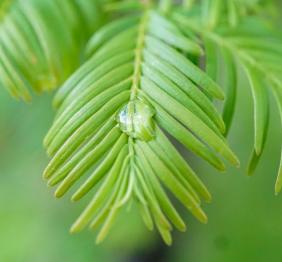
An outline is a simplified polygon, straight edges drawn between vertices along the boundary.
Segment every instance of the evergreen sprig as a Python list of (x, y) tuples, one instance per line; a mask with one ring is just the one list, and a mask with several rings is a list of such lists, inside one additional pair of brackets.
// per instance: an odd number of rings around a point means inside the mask
[[(91, 38), (86, 49), (90, 58), (63, 86), (56, 95), (54, 103), (58, 110), (56, 119), (45, 140), (47, 151), (52, 158), (44, 174), (45, 178), (49, 179), (49, 185), (59, 184), (55, 194), (58, 198), (66, 193), (77, 180), (89, 173), (87, 178), (74, 194), (72, 198), (76, 202), (101, 181), (101, 185), (88, 206), (72, 227), (72, 231), (79, 231), (91, 221), (91, 229), (102, 223), (104, 224), (98, 237), (98, 242), (104, 238), (118, 210), (132, 198), (139, 204), (146, 223), (151, 228), (150, 216), (167, 244), (171, 243), (171, 222), (180, 230), (185, 230), (185, 225), (168, 198), (161, 184), (173, 193), (178, 200), (202, 222), (206, 222), (207, 218), (200, 206), (201, 198), (210, 201), (210, 194), (191, 168), (183, 159), (165, 135), (163, 130), (169, 133), (189, 149), (220, 170), (224, 170), (225, 166), (217, 153), (235, 165), (240, 163), (228, 146), (223, 134), (225, 129), (223, 120), (205, 93), (214, 98), (223, 99), (224, 95), (219, 87), (211, 78), (192, 62), (189, 56), (199, 56), (204, 52), (199, 45), (184, 35), (176, 25), (153, 8), (148, 7), (139, 14), (127, 16), (104, 26)], [(116, 120), (125, 104), (129, 106), (122, 117), (128, 118), (124, 123), (128, 129), (129, 119), (134, 118), (133, 123), (139, 116), (143, 119), (125, 134)], [(152, 136), (145, 140), (144, 113), (139, 107), (147, 107), (153, 111)], [(141, 134), (136, 136), (132, 133), (141, 128)]]

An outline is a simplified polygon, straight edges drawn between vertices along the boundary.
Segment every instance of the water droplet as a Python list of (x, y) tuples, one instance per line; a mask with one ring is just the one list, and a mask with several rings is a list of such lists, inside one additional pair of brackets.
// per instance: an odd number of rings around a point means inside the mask
[(155, 113), (153, 108), (143, 101), (138, 100), (134, 100), (126, 104), (118, 113), (116, 117), (116, 121), (117, 121), (121, 130), (132, 138), (139, 139), (144, 141), (148, 141), (154, 138), (154, 124), (153, 117)]

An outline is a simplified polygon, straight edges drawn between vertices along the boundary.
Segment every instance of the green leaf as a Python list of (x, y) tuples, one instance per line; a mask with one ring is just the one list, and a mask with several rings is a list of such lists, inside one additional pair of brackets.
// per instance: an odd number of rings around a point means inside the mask
[(255, 150), (257, 155), (260, 155), (262, 153), (265, 139), (267, 131), (268, 123), (269, 106), (268, 103), (268, 94), (264, 85), (263, 84), (263, 80), (259, 77), (258, 72), (257, 72), (251, 68), (247, 67), (246, 70), (249, 80), (251, 87), (254, 103), (254, 110), (255, 132)]
[[(203, 9), (203, 20), (204, 22), (209, 28), (213, 28), (218, 25), (220, 18), (220, 16), (224, 2), (225, 1), (219, 0), (204, 0)], [(234, 0), (229, 0), (232, 1)]]
[[(281, 86), (273, 86), (273, 92), (276, 99), (277, 104), (280, 115), (281, 121), (281, 126), (282, 124), (282, 95)], [(282, 148), (281, 150), (281, 156), (280, 165), (277, 178), (275, 185), (275, 193), (277, 194), (281, 191), (282, 185)]]
[(226, 92), (226, 99), (224, 103), (223, 111), (222, 115), (226, 126), (226, 130), (225, 135), (227, 136), (230, 129), (234, 114), (236, 104), (237, 90), (237, 72), (235, 63), (231, 53), (227, 49), (223, 49), (222, 51), (223, 61), (225, 69), (224, 86), (225, 84)]

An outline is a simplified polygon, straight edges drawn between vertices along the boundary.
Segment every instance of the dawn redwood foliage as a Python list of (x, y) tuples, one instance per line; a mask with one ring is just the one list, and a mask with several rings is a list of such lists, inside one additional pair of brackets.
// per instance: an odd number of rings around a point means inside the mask
[[(128, 205), (137, 205), (146, 226), (151, 230), (155, 227), (168, 245), (172, 243), (171, 232), (173, 227), (185, 232), (186, 225), (169, 197), (173, 196), (201, 222), (206, 223), (207, 217), (201, 206), (202, 201), (211, 202), (211, 193), (170, 140), (175, 139), (192, 152), (220, 171), (226, 171), (226, 161), (239, 168), (239, 160), (228, 144), (226, 137), (231, 126), (236, 100), (239, 74), (245, 74), (252, 94), (254, 113), (254, 147), (248, 168), (248, 175), (253, 174), (263, 151), (269, 125), (269, 95), (274, 96), (282, 119), (282, 34), (276, 29), (276, 22), (271, 11), (275, 1), (211, 0), (194, 1), (150, 0), (73, 0), (69, 1), (53, 0), (1, 0), (0, 5), (0, 85), (7, 89), (13, 97), (27, 101), (31, 100), (31, 91), (40, 92), (57, 88), (53, 104), (57, 112), (53, 124), (44, 140), (44, 145), (51, 159), (43, 174), (49, 186), (56, 186), (55, 197), (61, 197), (78, 184), (72, 196), (72, 201), (78, 201), (87, 194), (92, 194), (93, 198), (71, 228), (71, 232), (77, 232), (89, 225), (92, 230), (101, 227), (96, 242), (101, 242), (106, 236), (120, 210)], [(274, 192), (280, 192), (282, 185), (282, 169), (281, 162)], [(222, 111), (215, 105), (216, 99), (222, 104)]]

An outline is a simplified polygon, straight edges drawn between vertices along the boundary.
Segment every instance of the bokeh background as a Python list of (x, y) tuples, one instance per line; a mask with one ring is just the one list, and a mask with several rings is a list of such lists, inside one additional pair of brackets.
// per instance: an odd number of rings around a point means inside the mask
[(102, 245), (95, 245), (95, 232), (85, 231), (76, 235), (69, 235), (69, 227), (86, 204), (87, 200), (74, 204), (70, 203), (68, 194), (63, 200), (58, 201), (53, 196), (53, 190), (47, 187), (41, 176), (47, 160), (41, 141), (51, 124), (54, 114), (51, 104), (52, 94), (34, 97), (32, 104), (28, 105), (15, 101), (0, 86), (0, 262), (142, 262), (239, 262), (263, 262), (282, 261), (282, 194), (274, 196), (274, 186), (280, 157), (281, 131), (279, 116), (273, 102), (268, 138), (265, 153), (254, 177), (247, 177), (245, 173), (247, 163), (253, 142), (253, 112), (250, 91), (243, 78), (240, 84), (235, 118), (229, 138), (231, 146), (241, 159), (242, 164), (239, 170), (230, 167), (226, 173), (220, 174), (203, 162), (188, 154), (186, 156), (205, 182), (213, 195), (213, 202), (204, 206), (209, 218), (208, 225), (201, 225), (186, 211), (180, 209), (188, 225), (187, 233), (174, 233), (174, 245), (168, 248), (164, 246), (156, 232), (151, 233), (146, 230), (134, 208), (120, 216), (110, 235)]

